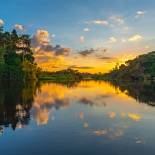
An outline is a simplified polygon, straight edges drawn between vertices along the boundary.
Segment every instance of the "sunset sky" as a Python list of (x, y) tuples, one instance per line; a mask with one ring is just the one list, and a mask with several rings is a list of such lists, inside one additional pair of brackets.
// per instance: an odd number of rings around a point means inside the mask
[(116, 63), (122, 63), (129, 59), (131, 59), (140, 54), (146, 53), (155, 49), (155, 33), (154, 29), (155, 21), (155, 0), (32, 0), (1, 0), (0, 9), (0, 26), (4, 26), (5, 30), (10, 30), (14, 28), (20, 33), (27, 33), (31, 35), (32, 41), (32, 46), (37, 63), (45, 70), (54, 71), (69, 68), (76, 69), (82, 72), (89, 72), (93, 73), (100, 72), (107, 72), (114, 67)]

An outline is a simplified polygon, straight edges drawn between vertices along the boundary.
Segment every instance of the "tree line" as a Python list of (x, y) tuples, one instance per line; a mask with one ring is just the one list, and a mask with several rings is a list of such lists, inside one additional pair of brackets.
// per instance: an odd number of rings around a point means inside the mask
[(103, 77), (106, 79), (114, 80), (129, 81), (149, 81), (147, 80), (155, 81), (155, 51), (151, 52), (150, 53), (141, 55), (136, 58), (132, 60), (128, 60), (125, 64), (120, 65), (116, 65), (116, 66), (111, 72), (104, 75)]

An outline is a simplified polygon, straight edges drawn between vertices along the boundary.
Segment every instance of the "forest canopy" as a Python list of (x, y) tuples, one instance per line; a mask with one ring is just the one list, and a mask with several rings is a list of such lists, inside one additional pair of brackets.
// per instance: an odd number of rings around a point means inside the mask
[(20, 80), (24, 81), (29, 80), (36, 80), (38, 76), (38, 72), (39, 70), (37, 67), (36, 63), (34, 62), (34, 58), (33, 53), (31, 49), (31, 41), (30, 36), (25, 34), (20, 34), (22, 35), (17, 34), (16, 30), (12, 30), (12, 32), (5, 32), (3, 29), (3, 27), (0, 27), (0, 79), (3, 80)]

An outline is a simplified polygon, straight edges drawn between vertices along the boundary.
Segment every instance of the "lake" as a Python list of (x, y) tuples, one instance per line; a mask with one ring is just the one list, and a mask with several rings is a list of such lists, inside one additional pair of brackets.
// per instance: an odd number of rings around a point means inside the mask
[(155, 84), (146, 84), (122, 85), (118, 87), (107, 82), (99, 81), (82, 81), (80, 82), (66, 84), (62, 83), (47, 83), (22, 85), (18, 84), (7, 84), (0, 87), (0, 154), (5, 155), (52, 155), (50, 154), (59, 155), (87, 155), (85, 154), (94, 155), (129, 155), (133, 154), (140, 155), (155, 155), (155, 106)]

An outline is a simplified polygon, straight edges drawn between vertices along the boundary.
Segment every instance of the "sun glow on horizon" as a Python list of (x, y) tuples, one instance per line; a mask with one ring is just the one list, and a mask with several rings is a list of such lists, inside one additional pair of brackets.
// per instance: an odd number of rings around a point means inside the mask
[(77, 70), (82, 73), (86, 72), (91, 73), (106, 73), (113, 69), (116, 65), (117, 64), (122, 65), (120, 64), (125, 64), (126, 61), (133, 59), (136, 57), (136, 53), (135, 55), (131, 54), (128, 55), (124, 54), (125, 55), (121, 55), (120, 57), (109, 60), (104, 61), (106, 60), (97, 59), (92, 57), (87, 58), (81, 58), (83, 57), (76, 58), (72, 57), (68, 58), (62, 56), (55, 58), (52, 57), (48, 60), (44, 62), (38, 62), (38, 65), (42, 70), (47, 71), (53, 72), (62, 70), (70, 68)]

